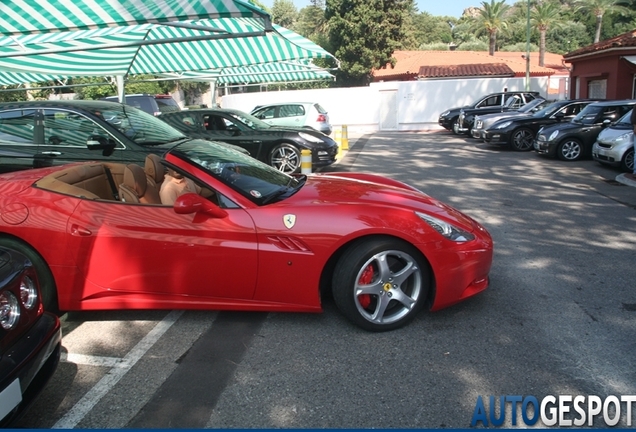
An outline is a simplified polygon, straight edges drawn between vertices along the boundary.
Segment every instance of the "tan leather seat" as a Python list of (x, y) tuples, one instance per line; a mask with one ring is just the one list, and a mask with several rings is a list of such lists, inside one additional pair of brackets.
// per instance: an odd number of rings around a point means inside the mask
[(140, 166), (133, 164), (128, 164), (124, 170), (123, 183), (120, 185), (119, 190), (120, 199), (125, 202), (131, 203), (152, 204), (162, 204), (157, 189), (153, 186), (149, 187), (146, 174)]

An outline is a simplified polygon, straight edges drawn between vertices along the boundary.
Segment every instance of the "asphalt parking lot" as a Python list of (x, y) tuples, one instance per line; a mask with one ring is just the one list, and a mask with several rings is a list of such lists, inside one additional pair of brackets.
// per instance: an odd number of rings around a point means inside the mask
[[(618, 171), (589, 160), (569, 163), (492, 147), (445, 132), (421, 133), (366, 134), (350, 140), (350, 151), (331, 169), (376, 172), (404, 181), (476, 218), (491, 232), (496, 246), (489, 290), (463, 303), (435, 313), (423, 312), (406, 328), (381, 334), (368, 333), (350, 324), (327, 297), (322, 314), (167, 311), (137, 311), (70, 313), (63, 318), (63, 361), (40, 397), (16, 426), (35, 428), (468, 428), (479, 396), (530, 395), (540, 400), (547, 395), (636, 395), (636, 373), (632, 366), (636, 352), (636, 189), (616, 181)], [(508, 409), (504, 426), (512, 426)]]

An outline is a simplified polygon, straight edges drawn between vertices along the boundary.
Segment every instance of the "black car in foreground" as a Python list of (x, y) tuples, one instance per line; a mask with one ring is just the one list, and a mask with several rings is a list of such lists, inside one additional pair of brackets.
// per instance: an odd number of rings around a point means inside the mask
[[(454, 130), (457, 134), (457, 123), (462, 109), (475, 109), (490, 108), (499, 109), (504, 106), (509, 97), (515, 95), (520, 95), (527, 92), (515, 91), (511, 91), (509, 92), (501, 92), (489, 94), (476, 100), (471, 104), (461, 107), (450, 108), (439, 115), (438, 124), (448, 130)], [(523, 105), (522, 103), (519, 107)]]
[(152, 115), (133, 107), (114, 102), (104, 101), (78, 100), (80, 101), (37, 101), (0, 103), (0, 172), (6, 172), (83, 161), (99, 161), (121, 163), (136, 163), (143, 166), (146, 157), (149, 153), (162, 154), (165, 150), (158, 147), (165, 144), (173, 144), (192, 139)]
[(277, 126), (272, 126), (249, 114), (239, 110), (219, 109), (201, 109), (161, 114), (160, 119), (191, 137), (220, 141), (241, 147), (249, 151), (250, 155), (274, 167), (283, 172), (290, 173), (299, 172), (301, 165), (301, 150), (306, 149), (311, 150), (312, 160), (312, 170), (330, 165), (335, 162), (338, 149), (337, 143), (327, 135), (310, 128), (297, 128)]
[(34, 266), (38, 257), (29, 258), (14, 250), (2, 247), (0, 251), (0, 427), (6, 427), (19, 418), (34, 400), (56, 369), (59, 362), (61, 347), (61, 328), (59, 318), (51, 312), (44, 312), (39, 282)]
[(548, 125), (563, 122), (569, 122), (583, 109), (588, 105), (597, 100), (563, 100), (556, 101), (531, 115), (531, 116), (508, 118), (497, 121), (488, 127), (482, 134), (484, 141), (489, 144), (511, 146), (514, 150), (521, 151), (527, 151), (532, 150), (534, 138), (539, 129)]
[(542, 128), (538, 131), (534, 143), (534, 149), (540, 154), (550, 157), (557, 157), (562, 160), (573, 161), (586, 157), (591, 157), (593, 144), (601, 130), (619, 119), (634, 106), (636, 100), (613, 100), (596, 102), (589, 104), (576, 116), (569, 122), (553, 124)]

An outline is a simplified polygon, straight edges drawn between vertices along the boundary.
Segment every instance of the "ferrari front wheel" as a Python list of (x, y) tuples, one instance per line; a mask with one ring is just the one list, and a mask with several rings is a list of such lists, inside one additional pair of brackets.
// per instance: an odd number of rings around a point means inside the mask
[(371, 331), (387, 331), (401, 327), (414, 318), (424, 305), (430, 285), (430, 273), (428, 265), (423, 261), (417, 249), (405, 242), (394, 239), (376, 239), (363, 241), (353, 246), (344, 253), (336, 265), (333, 277), (333, 296), (336, 304), (343, 314), (351, 321), (364, 329)]
[(31, 262), (36, 272), (40, 289), (42, 302), (45, 311), (60, 315), (57, 293), (54, 279), (48, 266), (41, 256), (32, 248), (21, 241), (13, 238), (4, 237), (0, 239), (0, 247), (16, 251), (27, 257)]

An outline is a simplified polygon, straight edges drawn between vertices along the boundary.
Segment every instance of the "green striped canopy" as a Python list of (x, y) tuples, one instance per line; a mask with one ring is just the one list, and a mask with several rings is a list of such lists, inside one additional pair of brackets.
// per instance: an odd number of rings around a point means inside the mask
[(214, 18), (243, 17), (258, 17), (265, 20), (269, 26), (269, 14), (244, 0), (2, 0), (0, 7), (0, 34), (8, 36), (15, 35), (105, 28), (126, 26), (149, 23), (162, 23)]
[(117, 76), (205, 71), (319, 58), (334, 58), (331, 54), (309, 40), (280, 26), (273, 25), (273, 31), (265, 32), (262, 21), (252, 18), (220, 18), (165, 24), (146, 24), (90, 30), (25, 35), (0, 38), (0, 84), (14, 83), (21, 78), (30, 76), (55, 77)]

